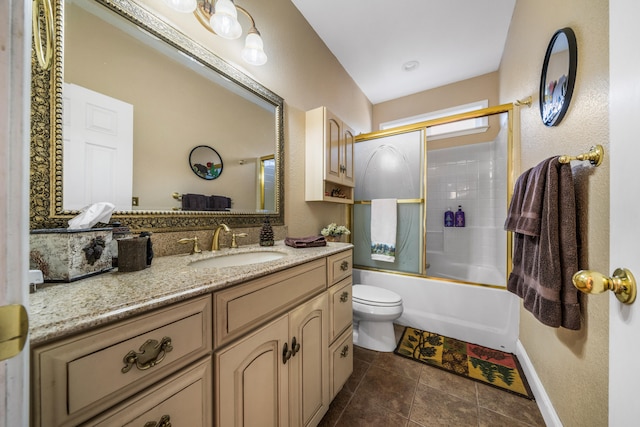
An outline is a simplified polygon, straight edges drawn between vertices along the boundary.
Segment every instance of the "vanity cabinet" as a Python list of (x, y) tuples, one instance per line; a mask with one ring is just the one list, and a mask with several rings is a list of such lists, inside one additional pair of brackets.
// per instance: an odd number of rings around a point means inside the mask
[(351, 249), (312, 260), (219, 289), (136, 316), (121, 318), (112, 323), (52, 341), (45, 341), (32, 348), (32, 426), (110, 426), (115, 425), (160, 426), (317, 426), (328, 409), (331, 401), (352, 372)]
[[(153, 407), (166, 401), (175, 401), (180, 390), (173, 381), (166, 380), (164, 385), (157, 385), (171, 376), (193, 385), (191, 396), (199, 396), (191, 403), (193, 411), (190, 419), (210, 420), (211, 378), (209, 367), (212, 349), (212, 305), (210, 296), (204, 296), (71, 337), (33, 350), (32, 391), (32, 426), (74, 426), (87, 422), (92, 425), (97, 423), (91, 418), (105, 411), (118, 419), (134, 419), (139, 416), (155, 416)], [(132, 405), (130, 399), (138, 400), (150, 386), (162, 391), (145, 400), (145, 405)], [(174, 407), (166, 403), (158, 420), (165, 415), (175, 419), (183, 417), (172, 412)], [(143, 407), (149, 409), (140, 412)]]
[(354, 168), (354, 160), (355, 138), (354, 131), (344, 122), (325, 107), (320, 107), (306, 112), (305, 169), (305, 192), (307, 201), (328, 201), (342, 203), (353, 203), (353, 195), (355, 183)]

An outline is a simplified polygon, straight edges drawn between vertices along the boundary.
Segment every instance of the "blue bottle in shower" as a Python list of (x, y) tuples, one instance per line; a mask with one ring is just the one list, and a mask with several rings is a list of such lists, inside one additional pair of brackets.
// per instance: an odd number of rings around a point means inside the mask
[(455, 226), (458, 227), (465, 227), (465, 215), (464, 211), (462, 211), (461, 205), (458, 205), (458, 210), (455, 214)]
[(444, 215), (444, 226), (447, 227), (453, 227), (454, 225), (454, 214), (451, 210), (451, 208), (448, 208)]

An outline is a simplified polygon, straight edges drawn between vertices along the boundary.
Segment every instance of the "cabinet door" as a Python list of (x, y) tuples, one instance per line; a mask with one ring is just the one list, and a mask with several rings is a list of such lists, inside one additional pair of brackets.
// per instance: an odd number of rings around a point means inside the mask
[(326, 157), (325, 162), (326, 167), (325, 172), (325, 180), (336, 183), (341, 183), (342, 178), (341, 175), (342, 168), (341, 168), (343, 160), (341, 151), (343, 147), (342, 144), (342, 123), (337, 117), (327, 110), (326, 109), (325, 132), (325, 145), (326, 143), (325, 154)]
[(330, 351), (330, 398), (334, 399), (337, 394), (349, 378), (353, 371), (353, 331), (350, 326), (331, 346)]
[(318, 424), (328, 409), (329, 403), (328, 323), (328, 295), (324, 293), (312, 300), (300, 306), (290, 313), (290, 345), (293, 353), (289, 364), (290, 386), (290, 409), (292, 426), (314, 426)]
[(285, 427), (289, 425), (289, 389), (288, 366), (283, 359), (283, 346), (288, 343), (288, 316), (284, 315), (229, 347), (215, 353), (215, 417), (217, 426), (224, 427), (236, 426), (259, 427), (271, 426), (276, 427)]
[(343, 123), (343, 148), (344, 156), (342, 161), (344, 166), (342, 180), (343, 178), (343, 184), (351, 187), (355, 187), (354, 164), (354, 160), (355, 138), (354, 131)]

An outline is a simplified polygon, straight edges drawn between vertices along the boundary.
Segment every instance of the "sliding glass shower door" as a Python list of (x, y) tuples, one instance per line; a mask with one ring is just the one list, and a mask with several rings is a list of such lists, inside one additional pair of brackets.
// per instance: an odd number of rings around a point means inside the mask
[[(414, 274), (459, 282), (505, 287), (511, 264), (511, 236), (505, 232), (503, 226), (513, 186), (513, 123), (512, 104), (499, 106), (359, 136), (356, 140), (355, 155), (356, 182), (352, 224), (354, 251), (354, 265), (358, 267)], [(396, 241), (396, 255), (393, 262), (374, 260), (371, 255), (371, 199), (397, 199)], [(446, 137), (428, 137), (427, 131), (449, 123), (482, 118), (487, 123), (481, 131), (470, 134), (456, 134)], [(442, 219), (449, 209), (466, 211), (466, 223), (461, 227), (447, 227)]]
[[(424, 202), (425, 180), (425, 134), (423, 130), (416, 131), (359, 142), (355, 146), (355, 165), (356, 175), (355, 202), (353, 209), (353, 221), (354, 265), (419, 274), (424, 272), (423, 250), (424, 242), (424, 219), (425, 209)], [(372, 199), (396, 199), (398, 204), (396, 229), (396, 254), (394, 262), (375, 261), (371, 259), (371, 203)]]

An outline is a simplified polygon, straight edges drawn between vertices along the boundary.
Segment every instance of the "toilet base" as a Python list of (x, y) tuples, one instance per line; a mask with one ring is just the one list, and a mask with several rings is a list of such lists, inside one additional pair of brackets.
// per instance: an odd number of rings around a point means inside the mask
[(397, 346), (393, 324), (391, 321), (380, 322), (370, 321), (365, 321), (361, 320), (354, 327), (353, 337), (354, 345), (368, 349), (383, 352), (393, 352)]

